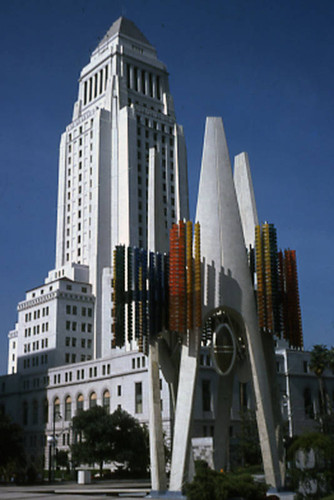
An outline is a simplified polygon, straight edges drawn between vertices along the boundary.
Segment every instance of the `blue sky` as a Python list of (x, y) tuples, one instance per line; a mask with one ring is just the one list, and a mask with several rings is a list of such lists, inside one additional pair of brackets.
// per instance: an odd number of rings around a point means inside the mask
[(206, 1), (146, 0), (1, 0), (0, 5), (0, 100), (1, 104), (0, 149), (1, 153), (0, 212), (1, 243), (0, 248), (0, 276), (2, 281), (0, 344), (0, 373), (6, 373), (7, 332), (15, 326), (17, 301), (24, 299), (24, 291), (42, 283), (49, 269), (54, 267), (55, 245), (58, 150), (60, 135), (71, 120), (80, 70), (88, 61), (91, 52), (116, 18), (123, 15), (134, 21), (157, 50), (159, 58), (167, 65), (178, 122), (183, 124), (187, 143), (191, 208), (194, 216), (205, 120), (206, 116), (223, 116), (231, 158), (242, 151), (249, 153), (259, 218), (276, 224), (280, 248), (295, 248), (297, 252), (305, 348), (317, 343), (334, 344), (333, 198), (334, 63), (334, 1), (291, 0), (287, 1), (233, 0)]

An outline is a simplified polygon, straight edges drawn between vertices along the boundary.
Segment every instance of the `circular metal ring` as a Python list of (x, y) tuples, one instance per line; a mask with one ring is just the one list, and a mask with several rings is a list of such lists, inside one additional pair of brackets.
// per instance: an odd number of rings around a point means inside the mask
[(215, 369), (220, 375), (227, 376), (232, 370), (234, 366), (237, 352), (237, 348), (235, 336), (229, 324), (225, 322), (220, 324), (213, 333), (211, 352), (212, 357)]

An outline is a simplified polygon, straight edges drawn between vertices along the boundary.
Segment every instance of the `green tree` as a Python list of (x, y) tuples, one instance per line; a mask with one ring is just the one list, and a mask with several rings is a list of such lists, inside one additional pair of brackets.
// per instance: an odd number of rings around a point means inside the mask
[(146, 426), (142, 426), (139, 421), (130, 415), (125, 411), (121, 409), (117, 409), (111, 416), (111, 418), (113, 429), (113, 442), (114, 446), (113, 451), (113, 460), (120, 463), (126, 464), (128, 470), (135, 472), (146, 472), (149, 464), (149, 438)]
[(73, 428), (76, 442), (71, 445), (72, 462), (75, 464), (91, 464), (98, 463), (100, 468), (100, 475), (102, 476), (103, 465), (104, 461), (112, 459), (112, 452), (113, 446), (111, 436), (111, 426), (110, 415), (108, 415), (104, 408), (97, 406), (85, 411), (81, 411), (78, 415), (73, 418)]
[(334, 491), (334, 438), (319, 432), (306, 432), (295, 438), (288, 450), (288, 458), (290, 461), (290, 471), (292, 478), (292, 487), (297, 491), (302, 488), (303, 492), (298, 498), (319, 499), (324, 495)]
[(329, 356), (328, 365), (331, 371), (334, 373), (334, 348), (333, 345), (329, 351)]
[(69, 467), (68, 452), (64, 450), (58, 450), (56, 454), (56, 461), (57, 467), (65, 467), (68, 469)]
[(11, 418), (3, 413), (0, 413), (0, 468), (1, 474), (8, 480), (12, 475), (16, 476), (19, 469), (22, 469), (26, 464), (23, 442), (23, 432), (20, 426), (12, 421)]
[(108, 414), (103, 407), (97, 406), (89, 410), (80, 412), (77, 416), (73, 418), (73, 427), (76, 438), (76, 442), (71, 446), (72, 460), (73, 464), (90, 464), (99, 463), (100, 475), (102, 477), (103, 463), (107, 461), (115, 461), (124, 464), (128, 470), (146, 472), (149, 461), (149, 454), (148, 433), (146, 428), (142, 426), (136, 419), (123, 410), (119, 409), (112, 414)]
[(327, 405), (327, 396), (326, 389), (323, 376), (325, 369), (330, 367), (330, 365), (334, 360), (332, 360), (333, 354), (331, 354), (333, 349), (329, 351), (326, 345), (314, 345), (311, 352), (310, 361), (310, 368), (315, 374), (318, 380), (319, 385), (320, 401), (320, 417), (332, 409)]

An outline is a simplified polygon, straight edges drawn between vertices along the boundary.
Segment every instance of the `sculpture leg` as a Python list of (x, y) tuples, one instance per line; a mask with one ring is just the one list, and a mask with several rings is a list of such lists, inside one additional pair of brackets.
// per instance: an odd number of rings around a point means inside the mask
[(150, 448), (151, 470), (151, 483), (152, 491), (157, 492), (165, 492), (167, 487), (165, 464), (165, 458), (163, 432), (162, 423), (160, 395), (160, 383), (159, 362), (158, 347), (156, 342), (151, 342), (149, 348), (149, 368), (148, 372), (149, 378), (149, 420)]
[(189, 447), (190, 443), (190, 434), (192, 419), (193, 405), (198, 367), (199, 329), (190, 332), (189, 337), (191, 339), (188, 346), (186, 337), (183, 339), (179, 377), (175, 418), (172, 456), (170, 482), (169, 490), (173, 492), (181, 492), (184, 481), (188, 479)]
[(229, 438), (230, 418), (233, 394), (234, 370), (227, 376), (219, 376), (218, 381), (217, 398), (215, 415), (214, 448), (214, 469), (219, 471), (222, 469), (226, 471), (229, 465)]

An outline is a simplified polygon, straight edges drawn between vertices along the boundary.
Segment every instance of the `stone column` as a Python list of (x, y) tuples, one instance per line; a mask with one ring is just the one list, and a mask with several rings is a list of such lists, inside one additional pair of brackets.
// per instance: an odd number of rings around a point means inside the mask
[(142, 92), (141, 83), (141, 73), (142, 71), (139, 67), (137, 70), (137, 84), (138, 92)]
[(152, 90), (153, 98), (157, 98), (157, 94), (156, 79), (156, 75), (154, 74), (152, 74)]
[(134, 69), (133, 65), (129, 65), (130, 81), (130, 89), (134, 89)]
[(149, 95), (149, 78), (148, 73), (149, 72), (145, 71), (145, 95)]

